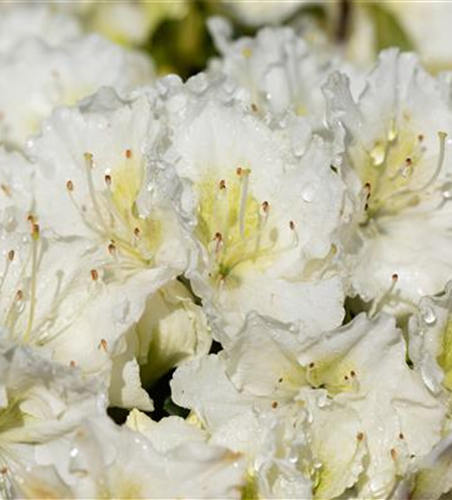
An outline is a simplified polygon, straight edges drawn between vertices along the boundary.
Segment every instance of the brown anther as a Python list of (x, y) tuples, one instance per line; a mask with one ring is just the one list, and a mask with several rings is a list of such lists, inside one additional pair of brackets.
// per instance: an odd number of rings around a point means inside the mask
[(31, 214), (30, 213), (27, 217), (27, 221), (31, 223), (32, 224), (36, 223), (35, 222), (35, 217)]
[(363, 432), (359, 432), (357, 435), (357, 440), (359, 441), (363, 441), (365, 436), (364, 437), (364, 433)]
[(368, 182), (366, 182), (364, 186), (364, 188), (365, 190), (370, 192), (371, 190), (371, 184)]
[(66, 183), (66, 187), (68, 191), (72, 192), (74, 188), (73, 182), (70, 180), (69, 179)]
[(292, 231), (295, 230), (295, 223), (292, 221), (290, 221), (289, 224), (289, 226)]
[(252, 103), (251, 106), (251, 110), (256, 113), (258, 112), (258, 108), (256, 104), (254, 103)]
[(395, 449), (391, 449), (390, 452), (392, 458), (394, 461), (397, 457), (397, 453)]
[(8, 186), (4, 184), (1, 184), (0, 187), (1, 189), (7, 197), (11, 197), (11, 188)]
[(98, 344), (98, 349), (102, 349), (106, 352), (108, 348), (108, 344), (106, 340), (105, 339), (101, 339), (99, 345)]
[(226, 189), (226, 184), (225, 180), (220, 180), (219, 185), (219, 189), (222, 190)]
[(308, 367), (311, 369), (313, 369), (315, 365), (315, 364), (316, 363), (313, 362), (309, 363)]
[(394, 282), (397, 282), (399, 278), (399, 275), (396, 273), (395, 273), (391, 276), (391, 280)]
[(241, 176), (243, 172), (243, 171), (242, 167), (237, 167), (236, 170), (236, 174), (239, 176)]
[(13, 261), (15, 256), (15, 252), (14, 250), (10, 250), (8, 253), (8, 259), (9, 261)]
[(71, 360), (69, 364), (69, 365), (71, 368), (75, 368), (76, 366), (76, 362), (73, 360)]
[(399, 433), (399, 439), (403, 440), (404, 438), (404, 434), (403, 433)]
[(355, 377), (356, 376), (356, 372), (353, 370), (351, 370), (350, 373), (351, 377)]
[(412, 164), (412, 159), (408, 157), (409, 158), (406, 158), (405, 162), (407, 166), (411, 166)]
[(7, 467), (3, 467), (0, 469), (0, 473), (3, 475), (7, 474), (8, 473), (8, 469)]
[(139, 228), (137, 227), (135, 227), (134, 230), (134, 235), (137, 237), (139, 237), (141, 232)]
[(425, 138), (423, 134), (419, 134), (418, 136), (418, 140), (419, 142), (423, 142)]
[(222, 234), (220, 232), (216, 232), (218, 233), (215, 233), (214, 240), (218, 241), (222, 241), (223, 237), (222, 239)]
[(369, 208), (369, 204), (367, 202), (364, 207), (364, 209), (366, 212)]
[(278, 407), (278, 402), (274, 401), (273, 401), (271, 405), (272, 408), (275, 409)]
[(108, 246), (108, 250), (111, 255), (114, 255), (116, 251), (116, 247), (114, 243), (112, 241)]
[(282, 377), (278, 379), (278, 383), (282, 383), (283, 382), (283, 378)]
[(112, 180), (111, 176), (107, 174), (104, 178), (105, 182), (108, 187), (111, 185)]
[(350, 378), (346, 375), (345, 374), (344, 378), (347, 382), (349, 379)]
[(131, 149), (127, 149), (125, 152), (125, 156), (128, 160), (129, 159), (132, 157), (132, 151)]
[(262, 210), (266, 213), (268, 213), (269, 209), (269, 203), (266, 201), (265, 200), (262, 204)]
[(16, 301), (21, 301), (23, 298), (23, 291), (21, 290), (17, 290), (15, 297)]
[(92, 280), (95, 281), (97, 281), (99, 279), (99, 275), (97, 270), (96, 269), (92, 269), (90, 272)]

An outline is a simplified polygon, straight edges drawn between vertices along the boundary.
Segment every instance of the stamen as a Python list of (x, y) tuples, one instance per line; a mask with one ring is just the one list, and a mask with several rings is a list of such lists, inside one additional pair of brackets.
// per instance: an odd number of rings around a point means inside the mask
[(132, 155), (132, 151), (131, 149), (127, 149), (125, 152), (125, 156), (127, 159), (131, 159)]
[(395, 272), (391, 277), (391, 283), (387, 291), (384, 292), (378, 301), (374, 299), (369, 315), (372, 318), (379, 312), (381, 311), (383, 307), (390, 299), (399, 280), (399, 275)]
[(437, 166), (432, 176), (425, 185), (418, 189), (417, 191), (423, 191), (432, 185), (436, 181), (440, 174), (444, 164), (445, 154), (445, 142), (447, 137), (447, 133), (439, 131), (438, 136), (440, 144), (440, 148)]
[(15, 256), (15, 252), (14, 250), (10, 250), (7, 255), (5, 269), (1, 279), (0, 286), (0, 291), (1, 291), (6, 280), (9, 272), (10, 266), (13, 261)]
[(101, 349), (103, 349), (106, 353), (108, 349), (108, 344), (106, 340), (105, 339), (101, 339), (99, 344), (98, 347), (99, 351)]
[(251, 171), (248, 169), (243, 169), (240, 167), (238, 167), (237, 172), (241, 179), (241, 184), (242, 186), (239, 213), (239, 220), (240, 234), (243, 240), (245, 236), (245, 216), (247, 200), (248, 196), (249, 176)]
[(97, 198), (93, 180), (92, 171), (94, 167), (93, 156), (91, 153), (87, 152), (88, 153), (84, 153), (85, 165), (85, 169), (87, 178), (88, 186), (89, 191), (94, 210), (98, 218), (99, 224), (100, 222), (101, 227), (105, 228), (106, 226), (100, 208)]
[(214, 237), (214, 241), (216, 241), (215, 252), (218, 253), (219, 253), (222, 247), (223, 243), (223, 238), (221, 234), (222, 233), (217, 232)]
[(99, 277), (98, 271), (96, 269), (92, 269), (90, 272), (92, 280), (95, 282), (98, 281)]
[(38, 242), (40, 238), (40, 229), (39, 224), (33, 223), (31, 232), (32, 240), (31, 276), (30, 293), (30, 302), (28, 322), (26, 330), (24, 336), (25, 341), (30, 337), (32, 329), (35, 312), (36, 302), (37, 271), (37, 258)]

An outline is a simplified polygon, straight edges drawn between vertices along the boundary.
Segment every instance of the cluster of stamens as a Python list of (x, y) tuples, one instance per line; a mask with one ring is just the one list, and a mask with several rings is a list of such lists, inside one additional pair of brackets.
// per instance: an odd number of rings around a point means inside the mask
[(426, 150), (424, 143), (425, 139), (424, 134), (419, 134), (409, 148), (409, 155), (399, 159), (400, 155), (404, 153), (404, 144), (396, 129), (392, 126), (385, 143), (378, 142), (369, 154), (370, 162), (370, 168), (364, 171), (362, 175), (366, 176), (363, 191), (363, 224), (381, 217), (393, 215), (407, 208), (417, 205), (424, 198), (430, 196), (443, 168), (445, 155), (445, 142), (447, 134), (443, 132), (438, 132), (439, 144), (439, 153), (436, 167), (428, 178), (421, 182), (422, 176), (421, 166), (425, 164), (424, 158)]
[(260, 203), (249, 193), (249, 184), (252, 170), (238, 166), (235, 171), (235, 175), (230, 182), (222, 179), (213, 185), (209, 184), (207, 190), (210, 198), (214, 189), (213, 203), (210, 207), (201, 194), (199, 216), (201, 220), (199, 226), (201, 239), (205, 241), (209, 256), (209, 274), (214, 283), (222, 285), (229, 276), (241, 266), (247, 263), (255, 263), (275, 256), (275, 254), (292, 248), (298, 244), (298, 236), (294, 221), (288, 221), (288, 226), (293, 234), (293, 241), (287, 248), (281, 248), (278, 244), (278, 236), (277, 231), (270, 229), (268, 222), (271, 210), (271, 204), (265, 200)]
[[(66, 188), (72, 202), (85, 225), (92, 231), (99, 236), (102, 241), (106, 241), (106, 247), (109, 254), (117, 261), (119, 252), (128, 263), (122, 262), (122, 267), (127, 266), (133, 267), (138, 262), (139, 266), (151, 264), (153, 252), (148, 243), (149, 238), (142, 237), (144, 232), (146, 237), (152, 229), (146, 220), (139, 216), (135, 201), (129, 205), (119, 206), (114, 196), (112, 175), (107, 172), (104, 176), (104, 186), (102, 191), (96, 190), (93, 175), (95, 164), (92, 153), (84, 153), (84, 161), (87, 187), (94, 217), (88, 218), (86, 205), (78, 205), (75, 195), (76, 187), (72, 179), (66, 182)], [(128, 149), (124, 153), (126, 161), (132, 159), (132, 151)], [(133, 168), (130, 164), (128, 168)]]

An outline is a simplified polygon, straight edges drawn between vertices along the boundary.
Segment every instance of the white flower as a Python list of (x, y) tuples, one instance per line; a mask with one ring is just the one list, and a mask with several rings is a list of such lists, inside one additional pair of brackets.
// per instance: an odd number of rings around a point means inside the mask
[(65, 13), (61, 12), (55, 12), (52, 6), (40, 3), (27, 3), (19, 4), (11, 2), (3, 2), (0, 7), (0, 53), (5, 53), (10, 51), (16, 46), (26, 40), (33, 38), (41, 40), (51, 46), (57, 46), (80, 35), (81, 29), (79, 23), (76, 18)]
[(343, 156), (342, 174), (348, 184), (351, 201), (350, 211), (344, 216), (343, 239), (344, 259), (351, 275), (352, 292), (360, 294), (365, 301), (374, 300), (374, 310), (389, 306), (401, 312), (413, 310), (421, 296), (441, 291), (450, 276), (451, 246), (450, 229), (451, 199), (450, 142), (446, 136), (452, 132), (452, 111), (445, 99), (441, 83), (428, 75), (419, 65), (415, 56), (392, 50), (382, 53), (379, 63), (369, 77), (366, 88), (356, 104), (352, 99), (346, 77), (339, 74), (333, 76), (326, 88), (333, 125), (346, 128), (346, 146)]
[[(317, 136), (306, 135), (304, 150), (293, 152), (290, 139), (297, 140), (297, 128), (274, 130), (239, 104), (223, 104), (213, 97), (208, 99), (190, 97), (187, 89), (183, 89), (167, 100), (170, 111), (171, 145), (163, 155), (155, 155), (163, 168), (163, 176), (173, 191), (173, 198), (181, 204), (188, 231), (194, 243), (193, 264), (187, 275), (195, 292), (229, 335), (234, 335), (248, 312), (253, 309), (285, 321), (304, 321), (313, 328), (331, 328), (341, 323), (343, 313), (341, 281), (329, 265), (334, 253), (334, 232), (339, 221), (342, 199), (342, 182), (330, 168), (331, 156), (329, 145)], [(227, 340), (219, 330), (222, 342)]]
[(173, 400), (181, 406), (190, 408), (194, 417), (210, 436), (209, 442), (227, 447), (233, 451), (244, 454), (248, 464), (246, 483), (242, 495), (253, 498), (311, 498), (311, 484), (308, 473), (310, 456), (304, 431), (305, 421), (305, 412), (301, 406), (295, 406), (292, 412), (279, 413), (271, 406), (270, 401), (260, 400), (247, 393), (237, 390), (227, 377), (224, 359), (220, 356), (210, 356), (188, 363), (176, 371), (171, 384)]
[(63, 104), (70, 105), (94, 93), (102, 86), (110, 86), (124, 96), (133, 86), (149, 82), (153, 76), (152, 64), (140, 54), (129, 52), (97, 36), (92, 35), (65, 42), (66, 43), (53, 47), (38, 39), (28, 39), (5, 54), (0, 54), (0, 72), (4, 75), (0, 83), (0, 141), (21, 147), (28, 136), (36, 133), (40, 130), (42, 121), (50, 115), (54, 107)]
[(446, 407), (431, 395), (417, 371), (410, 370), (405, 361), (406, 349), (401, 331), (395, 328), (394, 319), (384, 316), (369, 321), (363, 314), (344, 327), (313, 337), (290, 326), (252, 315), (231, 347), (227, 349), (226, 372), (243, 398), (248, 397), (284, 412), (303, 400), (311, 417), (305, 431), (310, 436), (313, 458), (321, 464), (311, 473), (317, 498), (335, 497), (357, 482), (363, 469), (368, 479), (360, 479), (355, 487), (362, 497), (386, 497), (395, 486), (397, 476), (407, 469), (411, 456), (425, 456), (439, 440), (445, 423)]
[(39, 357), (29, 349), (5, 344), (2, 332), (0, 359), (0, 463), (1, 470), (0, 494), (7, 497), (12, 483), (28, 468), (38, 464), (38, 448), (63, 437), (74, 430), (84, 418), (104, 412), (105, 399), (98, 383), (87, 383), (76, 370), (58, 365)]
[[(267, 113), (270, 119), (274, 119), (289, 111), (301, 116), (305, 116), (314, 127), (321, 128), (325, 126), (325, 101), (321, 87), (333, 70), (346, 69), (345, 63), (339, 58), (334, 56), (333, 50), (323, 51), (318, 47), (311, 46), (291, 28), (265, 28), (259, 31), (254, 38), (244, 37), (233, 42), (230, 38), (233, 29), (223, 18), (212, 18), (208, 21), (216, 45), (222, 57), (211, 62), (210, 71), (214, 74), (221, 72), (248, 91), (250, 104), (263, 114)], [(353, 81), (355, 95), (362, 87), (362, 80), (355, 71)]]
[[(166, 452), (158, 452), (147, 438), (124, 427), (119, 429), (106, 416), (87, 420), (74, 434), (69, 447), (64, 451), (71, 457), (68, 473), (60, 474), (60, 478), (54, 474), (42, 475), (40, 470), (35, 471), (26, 471), (16, 480), (15, 495), (22, 498), (37, 498), (40, 491), (46, 491), (50, 498), (61, 498), (62, 493), (77, 498), (228, 498), (240, 498), (239, 492), (242, 484), (243, 462), (239, 456), (217, 446), (210, 446), (200, 442), (188, 442)], [(54, 468), (58, 469), (58, 464), (54, 464)]]
[[(140, 369), (146, 385), (175, 365), (209, 350), (210, 338), (203, 313), (181, 283), (169, 283), (186, 270), (186, 248), (173, 209), (155, 200), (147, 182), (144, 152), (146, 145), (159, 130), (145, 99), (125, 104), (107, 90), (91, 101), (82, 113), (79, 109), (59, 109), (48, 123), (42, 136), (30, 142), (29, 151), (35, 162), (34, 202), (31, 217), (25, 212), (19, 220), (28, 226), (20, 234), (15, 227), (5, 227), (2, 242), (5, 258), (5, 275), (1, 300), (5, 325), (11, 338), (44, 347), (60, 362), (79, 365), (86, 375), (101, 374), (111, 383), (111, 404), (152, 410), (152, 403), (142, 387)], [(167, 289), (159, 291), (167, 283)]]

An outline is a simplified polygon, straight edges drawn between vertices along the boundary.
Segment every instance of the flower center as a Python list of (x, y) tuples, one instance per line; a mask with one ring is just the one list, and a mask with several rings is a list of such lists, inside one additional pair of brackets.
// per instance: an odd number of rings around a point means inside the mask
[[(125, 160), (112, 171), (104, 176), (104, 190), (96, 190), (93, 179), (94, 159), (92, 153), (85, 153), (84, 157), (87, 183), (93, 213), (92, 217), (88, 218), (87, 206), (78, 204), (75, 194), (75, 186), (71, 180), (67, 181), (66, 186), (73, 202), (86, 225), (103, 239), (109, 242), (108, 247), (109, 252), (116, 258), (119, 254), (127, 261), (130, 267), (141, 266), (150, 266), (161, 241), (161, 225), (159, 220), (150, 216), (145, 217), (140, 214), (137, 205), (137, 198), (143, 186), (143, 171), (141, 163), (133, 160), (131, 150), (125, 150)], [(123, 261), (120, 267), (124, 267), (125, 263)]]
[(422, 201), (430, 197), (440, 174), (444, 163), (446, 134), (438, 131), (439, 145), (439, 151), (436, 165), (430, 166), (426, 155), (427, 149), (423, 134), (415, 134), (407, 128), (398, 130), (392, 120), (386, 138), (376, 141), (372, 149), (367, 152), (367, 159), (358, 173), (364, 185), (362, 200), (364, 214), (362, 223), (366, 224), (369, 220), (381, 217), (394, 215), (410, 207), (416, 206)]
[[(278, 243), (280, 236), (278, 229), (273, 225), (269, 225), (270, 211), (270, 204), (266, 201), (259, 202), (249, 191), (251, 176), (251, 169), (239, 167), (226, 179), (206, 179), (198, 185), (199, 197), (197, 236), (206, 249), (209, 257), (209, 275), (213, 284), (223, 286), (225, 282), (231, 287), (240, 285), (240, 274), (248, 266), (259, 266), (262, 270), (269, 265), (276, 254), (287, 249), (281, 247)], [(294, 222), (290, 222), (289, 226), (294, 235), (294, 243), (298, 243)]]

